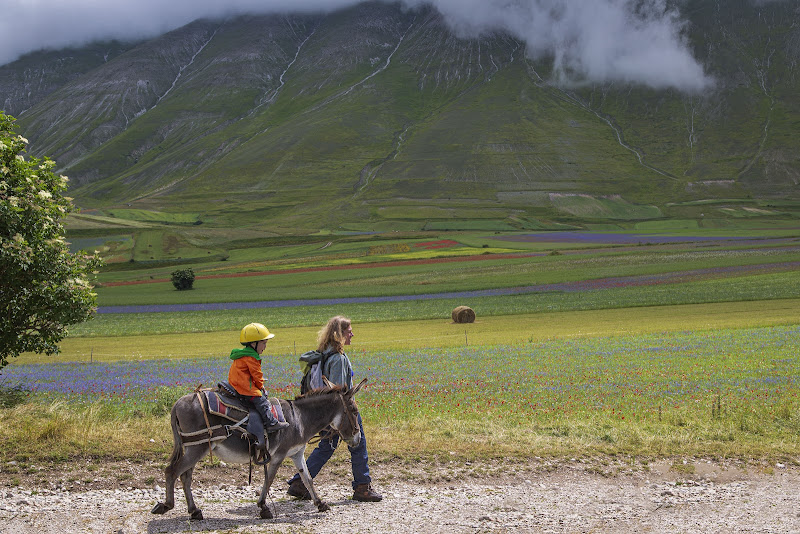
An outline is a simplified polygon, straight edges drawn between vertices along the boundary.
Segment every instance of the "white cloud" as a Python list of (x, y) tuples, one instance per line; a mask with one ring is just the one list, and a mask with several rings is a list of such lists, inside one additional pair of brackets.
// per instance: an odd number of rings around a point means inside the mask
[[(496, 30), (505, 31), (526, 42), (529, 55), (534, 58), (551, 57), (560, 83), (601, 82), (629, 82), (645, 84), (655, 88), (676, 87), (685, 90), (700, 90), (711, 82), (693, 56), (682, 33), (683, 25), (678, 13), (665, 8), (665, 0), (404, 0), (404, 4), (413, 7), (429, 3), (442, 13), (450, 26), (465, 37)], [(128, 39), (154, 36), (202, 17), (217, 17), (238, 13), (300, 12), (329, 11), (357, 4), (356, 0), (71, 0), (1, 0), (3, 4), (0, 22), (0, 65), (12, 61), (27, 52), (44, 48), (59, 48), (107, 38)]]
[[(430, 0), (460, 34), (467, 35), (496, 30), (503, 30), (526, 42), (528, 55), (533, 58), (553, 57), (556, 80), (564, 85), (585, 82), (633, 82), (659, 88), (673, 87), (689, 91), (701, 90), (711, 84), (702, 67), (693, 56), (683, 33), (683, 23), (677, 12), (666, 8), (663, 0)], [(429, 0), (406, 0), (407, 5), (416, 5)]]

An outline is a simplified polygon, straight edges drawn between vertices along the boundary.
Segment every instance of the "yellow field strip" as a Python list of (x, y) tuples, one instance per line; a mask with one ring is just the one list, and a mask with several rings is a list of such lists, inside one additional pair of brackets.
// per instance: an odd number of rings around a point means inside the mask
[[(800, 324), (800, 299), (776, 300), (630, 308), (485, 317), (479, 317), (473, 324), (453, 324), (450, 319), (405, 321), (390, 323), (357, 323), (353, 325), (355, 336), (349, 352), (353, 354), (364, 351), (483, 345), (514, 344), (560, 338), (625, 335), (688, 330), (692, 331)], [(207, 357), (225, 356), (238, 345), (238, 330), (201, 333), (118, 337), (69, 338), (61, 343), (61, 354), (51, 357), (25, 353), (11, 362), (18, 364), (25, 363)], [(267, 346), (266, 357), (293, 358), (298, 354), (314, 348), (318, 327), (275, 328), (276, 337)], [(269, 324), (268, 317), (254, 314), (252, 320)]]

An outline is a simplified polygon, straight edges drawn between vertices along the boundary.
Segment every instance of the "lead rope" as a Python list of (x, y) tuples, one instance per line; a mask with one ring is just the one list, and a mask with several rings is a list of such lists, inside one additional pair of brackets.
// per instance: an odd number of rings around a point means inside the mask
[(199, 384), (195, 390), (195, 393), (199, 401), (204, 418), (207, 428), (209, 436), (208, 445), (209, 443), (209, 452), (210, 462), (213, 463), (212, 442), (213, 433), (211, 429), (206, 409), (203, 404), (201, 389), (202, 384)]

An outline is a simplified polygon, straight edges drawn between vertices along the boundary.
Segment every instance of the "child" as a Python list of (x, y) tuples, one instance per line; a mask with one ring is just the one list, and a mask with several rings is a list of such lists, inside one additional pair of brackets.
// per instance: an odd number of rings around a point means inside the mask
[[(230, 358), (232, 362), (229, 372), (228, 380), (231, 385), (243, 398), (251, 403), (260, 414), (265, 426), (265, 434), (289, 427), (289, 423), (278, 421), (271, 411), (269, 401), (263, 390), (263, 376), (261, 368), (261, 354), (264, 350), (268, 339), (274, 337), (262, 323), (250, 323), (241, 330), (240, 339), (243, 348), (231, 350)], [(264, 436), (257, 436), (259, 448), (264, 446)]]

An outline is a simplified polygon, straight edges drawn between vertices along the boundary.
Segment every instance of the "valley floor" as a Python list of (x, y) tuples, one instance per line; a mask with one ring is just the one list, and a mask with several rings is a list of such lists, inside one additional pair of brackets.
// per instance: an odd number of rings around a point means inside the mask
[[(514, 295), (537, 293), (562, 292), (570, 293), (626, 287), (653, 286), (721, 279), (732, 276), (747, 276), (796, 271), (800, 268), (800, 262), (793, 261), (740, 266), (717, 267), (653, 274), (598, 278), (568, 282), (455, 292), (365, 297), (353, 297), (264, 301), (222, 302), (183, 304), (100, 306), (97, 313), (130, 313), (177, 312), (285, 307), (407, 301), (437, 299), (467, 298)], [(219, 277), (238, 277), (232, 274)], [(371, 265), (363, 265), (358, 268), (367, 268)]]

